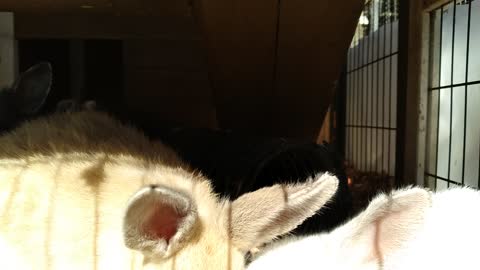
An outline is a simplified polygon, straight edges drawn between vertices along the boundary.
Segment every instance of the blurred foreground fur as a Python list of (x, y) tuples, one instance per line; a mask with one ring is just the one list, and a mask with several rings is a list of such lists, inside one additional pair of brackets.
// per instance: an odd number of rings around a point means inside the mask
[(209, 180), (192, 170), (180, 160), (175, 152), (158, 141), (152, 142), (135, 129), (124, 125), (103, 113), (91, 111), (83, 111), (56, 115), (27, 122), (0, 138), (0, 259), (3, 269), (21, 270), (66, 269), (158, 269), (235, 270), (244, 268), (244, 256), (246, 252), (293, 229), (327, 203), (337, 190), (338, 179), (330, 174), (319, 174), (307, 181), (297, 185), (278, 184), (247, 193), (233, 201), (217, 198)]
[(421, 269), (455, 269), (470, 270), (479, 269), (476, 246), (480, 241), (480, 237), (477, 232), (480, 225), (480, 216), (478, 212), (480, 205), (480, 192), (467, 188), (454, 188), (436, 193), (420, 188), (406, 188), (395, 190), (390, 194), (380, 194), (375, 197), (364, 211), (347, 223), (331, 232), (300, 238), (289, 238), (272, 244), (254, 259), (247, 270), (274, 269), (317, 269), (342, 270), (398, 270)]

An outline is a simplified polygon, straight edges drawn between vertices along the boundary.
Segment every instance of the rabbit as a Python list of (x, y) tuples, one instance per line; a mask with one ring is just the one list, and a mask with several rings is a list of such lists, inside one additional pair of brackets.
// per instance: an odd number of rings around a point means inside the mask
[(59, 113), (63, 113), (68, 112), (68, 113), (81, 111), (82, 110), (92, 110), (90, 111), (100, 110), (95, 100), (88, 100), (84, 102), (80, 102), (74, 99), (63, 99), (65, 100), (61, 100), (57, 103), (55, 112)]
[(2, 269), (22, 270), (111, 269), (241, 270), (245, 268), (245, 258), (248, 251), (292, 230), (328, 202), (338, 189), (338, 179), (332, 174), (320, 174), (300, 184), (277, 184), (246, 193), (232, 201), (227, 198), (220, 198), (214, 193), (209, 179), (194, 171), (178, 157), (176, 153), (159, 141), (150, 141), (141, 132), (116, 120), (105, 113), (94, 111), (81, 111), (70, 113), (49, 115), (26, 122), (0, 138), (0, 259)]
[(56, 106), (56, 112), (60, 113), (65, 112), (77, 112), (83, 110), (91, 110), (93, 111), (97, 109), (96, 101), (92, 100), (88, 100), (82, 103), (76, 101), (72, 99), (65, 99), (60, 101), (59, 101)]
[(52, 83), (52, 68), (50, 62), (41, 62), (31, 67), (20, 75), (11, 86), (0, 89), (0, 132), (4, 132), (13, 128), (25, 120), (37, 114), (44, 104), (47, 97), (50, 91)]
[(256, 255), (248, 266), (247, 270), (272, 269), (280, 270), (285, 269), (373, 270), (441, 269), (459, 269), (466, 270), (480, 269), (477, 245), (480, 241), (478, 230), (480, 226), (480, 193), (470, 188), (453, 188), (436, 193), (416, 186), (393, 191), (390, 195), (382, 194), (376, 196), (365, 210), (357, 216), (331, 232), (303, 237), (291, 237), (271, 244)]

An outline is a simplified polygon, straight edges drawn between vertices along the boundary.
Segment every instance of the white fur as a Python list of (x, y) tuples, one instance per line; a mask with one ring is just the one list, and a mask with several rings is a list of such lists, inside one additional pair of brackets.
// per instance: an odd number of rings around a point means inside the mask
[(101, 269), (124, 270), (130, 269), (181, 270), (244, 270), (244, 254), (250, 249), (291, 230), (313, 214), (332, 197), (338, 187), (338, 178), (328, 174), (318, 175), (313, 179), (297, 185), (276, 185), (245, 194), (232, 202), (215, 195), (208, 179), (193, 171), (179, 159), (175, 152), (159, 142), (152, 142), (136, 130), (124, 125), (102, 113), (90, 111), (76, 113), (60, 114), (26, 123), (6, 136), (0, 136), (0, 270), (76, 270)]
[(247, 270), (274, 269), (278, 270), (287, 269), (366, 270), (449, 269), (467, 270), (480, 269), (478, 250), (480, 242), (480, 192), (466, 188), (454, 188), (431, 195), (428, 191), (417, 188), (396, 191), (390, 196), (380, 195), (374, 199), (366, 210), (344, 225), (329, 233), (299, 238), (290, 238), (271, 245), (248, 266)]

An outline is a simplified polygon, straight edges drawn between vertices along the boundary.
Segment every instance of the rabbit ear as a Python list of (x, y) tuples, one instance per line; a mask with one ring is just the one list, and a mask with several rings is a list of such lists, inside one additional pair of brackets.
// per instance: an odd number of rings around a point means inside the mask
[(162, 257), (167, 256), (175, 252), (189, 237), (198, 219), (196, 206), (192, 199), (187, 195), (164, 186), (158, 185), (151, 185), (140, 190), (131, 198), (126, 210), (123, 229), (124, 235), (124, 239), (126, 246), (132, 249)]
[(74, 111), (76, 106), (76, 102), (72, 99), (66, 99), (58, 102), (56, 106), (56, 112), (72, 112)]
[(30, 68), (22, 74), (20, 76), (14, 83), (12, 90), (15, 100), (15, 105), (20, 113), (26, 115), (31, 115), (37, 112), (43, 105), (49, 93), (52, 83), (52, 69), (50, 63), (46, 62), (42, 62)]
[(233, 243), (240, 249), (246, 252), (294, 229), (306, 219), (313, 215), (326, 203), (330, 200), (337, 190), (338, 184), (338, 179), (330, 174), (317, 174), (314, 178), (302, 183), (294, 185), (282, 185), (278, 184), (273, 186), (260, 189), (256, 191), (244, 194), (233, 202), (229, 219)]
[(87, 100), (89, 101), (84, 102), (82, 106), (84, 110), (94, 111), (98, 108), (97, 107), (96, 101), (92, 100)]
[(362, 254), (359, 259), (363, 262), (371, 261), (375, 263), (381, 262), (383, 258), (395, 252), (402, 247), (404, 243), (412, 239), (423, 225), (428, 210), (431, 205), (431, 192), (421, 188), (412, 188), (394, 191), (389, 195), (382, 194), (373, 199), (365, 211), (353, 219), (344, 226), (334, 232), (335, 239), (339, 239), (349, 251), (358, 254)]

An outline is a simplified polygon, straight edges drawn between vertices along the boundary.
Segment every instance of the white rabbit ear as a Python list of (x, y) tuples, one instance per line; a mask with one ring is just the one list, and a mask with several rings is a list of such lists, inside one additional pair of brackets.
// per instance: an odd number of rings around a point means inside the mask
[(181, 247), (190, 236), (198, 219), (196, 206), (189, 196), (169, 188), (158, 185), (151, 185), (140, 190), (132, 197), (128, 205), (124, 220), (124, 238), (126, 246), (132, 249), (138, 250), (148, 254), (154, 254), (161, 257), (170, 255)]
[(372, 260), (376, 264), (381, 263), (384, 257), (388, 256), (403, 247), (404, 243), (414, 238), (416, 233), (422, 228), (427, 212), (431, 205), (431, 192), (421, 188), (412, 188), (395, 191), (389, 195), (382, 194), (373, 199), (366, 210), (342, 227), (334, 232), (336, 239), (345, 243), (344, 247), (352, 250), (358, 254), (362, 254), (359, 259), (363, 262), (368, 262)]
[(232, 204), (230, 216), (230, 229), (232, 236), (232, 240), (236, 247), (246, 252), (264, 243), (269, 242), (279, 236), (289, 232), (294, 229), (306, 219), (312, 216), (326, 203), (330, 200), (337, 190), (338, 184), (338, 179), (332, 175), (327, 173), (317, 175), (312, 179), (305, 182), (294, 185), (282, 185), (278, 184), (270, 187), (266, 187), (253, 192), (247, 193), (236, 199)]

